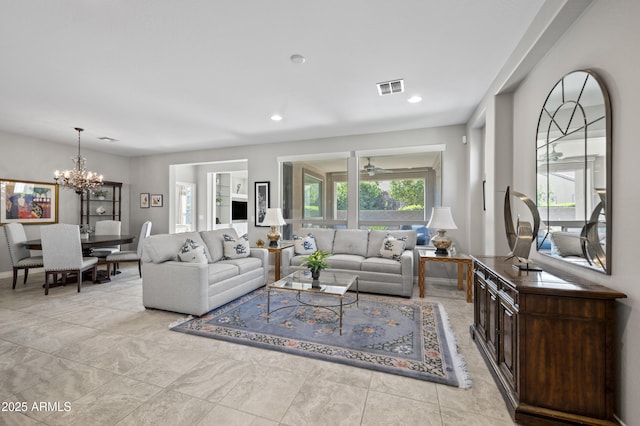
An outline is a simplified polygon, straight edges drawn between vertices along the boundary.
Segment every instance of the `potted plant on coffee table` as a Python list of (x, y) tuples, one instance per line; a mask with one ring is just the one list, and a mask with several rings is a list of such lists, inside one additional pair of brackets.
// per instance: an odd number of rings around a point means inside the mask
[(302, 265), (308, 267), (311, 272), (313, 281), (312, 282), (312, 288), (320, 288), (319, 278), (320, 272), (324, 269), (328, 268), (330, 265), (326, 262), (326, 258), (330, 256), (330, 253), (324, 250), (319, 250), (306, 257), (305, 256)]

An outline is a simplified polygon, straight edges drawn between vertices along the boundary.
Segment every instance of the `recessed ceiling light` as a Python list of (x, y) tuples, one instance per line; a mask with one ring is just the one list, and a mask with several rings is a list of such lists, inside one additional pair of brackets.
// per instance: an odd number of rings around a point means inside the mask
[(300, 64), (305, 63), (306, 59), (303, 55), (299, 54), (294, 54), (290, 56), (291, 63)]
[(408, 100), (409, 103), (418, 103), (422, 101), (422, 97), (417, 95), (413, 95), (415, 96), (411, 96)]
[(280, 121), (284, 118), (280, 115), (278, 114), (274, 114), (270, 117), (272, 121)]

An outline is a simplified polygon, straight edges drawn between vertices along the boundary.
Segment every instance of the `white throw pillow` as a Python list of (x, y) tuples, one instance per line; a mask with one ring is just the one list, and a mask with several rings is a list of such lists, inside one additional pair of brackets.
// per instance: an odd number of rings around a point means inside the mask
[(223, 259), (227, 260), (232, 259), (247, 258), (250, 254), (250, 242), (249, 244), (248, 234), (245, 234), (236, 240), (233, 236), (226, 234), (223, 236), (224, 240), (224, 255)]
[(317, 251), (317, 247), (316, 243), (315, 238), (310, 232), (306, 237), (301, 237), (297, 235), (293, 235), (295, 255), (309, 255)]
[(389, 235), (383, 240), (380, 252), (381, 257), (395, 260), (400, 261), (401, 256), (405, 249), (406, 245), (404, 238), (400, 239), (397, 239), (390, 235)]
[(193, 240), (188, 238), (179, 250), (178, 257), (181, 262), (198, 263), (208, 263), (208, 261), (205, 252), (204, 247), (198, 244)]

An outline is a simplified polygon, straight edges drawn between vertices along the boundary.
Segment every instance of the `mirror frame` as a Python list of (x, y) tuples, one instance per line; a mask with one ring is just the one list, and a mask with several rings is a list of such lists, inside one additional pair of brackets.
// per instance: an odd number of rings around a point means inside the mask
[[(585, 179), (590, 161), (588, 151), (590, 125), (604, 119), (605, 141), (605, 171), (604, 176), (606, 180), (605, 191), (596, 191), (600, 200), (590, 214), (585, 212), (584, 223), (579, 238), (582, 252), (585, 262), (572, 262), (551, 252), (541, 249), (545, 240), (550, 240), (551, 234), (548, 224), (543, 220), (546, 226), (541, 229), (536, 247), (538, 253), (609, 275), (611, 274), (612, 249), (612, 123), (610, 97), (602, 79), (592, 70), (576, 70), (565, 75), (556, 83), (547, 96), (544, 103), (538, 120), (535, 155), (536, 167), (536, 205), (542, 218), (549, 219), (550, 204), (548, 199), (545, 205), (540, 205), (540, 183), (545, 184), (545, 194), (549, 194), (549, 178), (550, 164), (554, 164), (549, 155), (555, 152), (555, 145), (557, 141), (573, 133), (584, 132), (584, 155), (576, 163), (583, 162)], [(586, 84), (596, 82), (602, 97), (603, 105), (598, 104), (604, 115), (590, 113), (582, 97)], [(560, 124), (553, 120), (567, 103), (572, 111), (566, 128), (562, 129)], [(584, 73), (584, 81), (576, 96), (572, 96), (567, 79), (578, 79)], [(597, 223), (602, 223), (600, 214), (604, 212), (605, 245), (603, 250), (599, 240)], [(584, 116), (584, 125), (569, 130), (577, 110)], [(546, 165), (546, 179), (540, 179), (539, 169), (541, 162)], [(584, 189), (584, 200), (593, 195), (587, 185), (583, 185)], [(552, 130), (561, 133), (560, 137), (555, 138), (551, 136)], [(540, 135), (544, 135), (544, 142), (540, 145)]]

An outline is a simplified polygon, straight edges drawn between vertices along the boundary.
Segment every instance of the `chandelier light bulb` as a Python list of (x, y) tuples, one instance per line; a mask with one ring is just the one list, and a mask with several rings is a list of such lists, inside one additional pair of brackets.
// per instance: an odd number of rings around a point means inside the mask
[(60, 173), (57, 169), (54, 173), (54, 179), (56, 183), (64, 188), (74, 190), (78, 195), (87, 190), (93, 189), (102, 185), (103, 183), (103, 176), (85, 169), (86, 160), (81, 156), (80, 143), (80, 135), (83, 130), (82, 128), (74, 128), (78, 133), (78, 155), (72, 159), (75, 164), (75, 169), (65, 170)]

